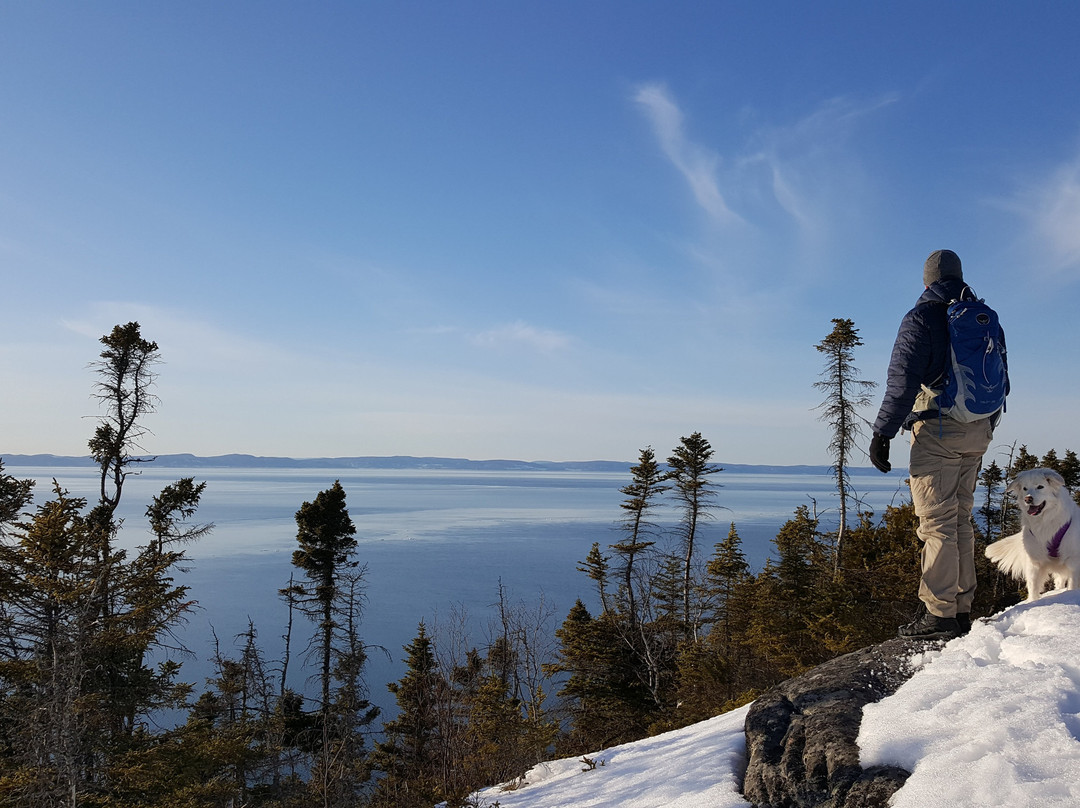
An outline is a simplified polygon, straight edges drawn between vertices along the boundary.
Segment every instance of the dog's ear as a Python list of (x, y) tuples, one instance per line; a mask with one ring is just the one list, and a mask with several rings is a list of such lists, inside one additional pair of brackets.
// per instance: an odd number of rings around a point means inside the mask
[(1015, 479), (1009, 483), (1006, 488), (1006, 492), (1018, 496), (1022, 487), (1021, 483), (1019, 479)]
[(1047, 482), (1055, 491), (1065, 487), (1065, 481), (1061, 474), (1051, 469), (1044, 469), (1044, 475)]

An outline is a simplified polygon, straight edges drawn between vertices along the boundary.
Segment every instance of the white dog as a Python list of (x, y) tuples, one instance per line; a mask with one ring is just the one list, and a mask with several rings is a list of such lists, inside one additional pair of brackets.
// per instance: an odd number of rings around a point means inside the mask
[(1002, 572), (1026, 583), (1028, 601), (1036, 600), (1042, 592), (1048, 577), (1054, 577), (1057, 588), (1080, 589), (1080, 508), (1073, 499), (1061, 475), (1049, 468), (1037, 468), (1021, 472), (1007, 488), (1019, 498), (1021, 512), (1021, 532), (1001, 539), (987, 546), (985, 554)]

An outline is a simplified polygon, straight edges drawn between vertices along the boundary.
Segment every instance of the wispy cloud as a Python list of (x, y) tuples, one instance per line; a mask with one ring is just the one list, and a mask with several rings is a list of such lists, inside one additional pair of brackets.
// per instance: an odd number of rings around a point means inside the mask
[(715, 220), (724, 224), (743, 221), (741, 217), (728, 206), (720, 190), (717, 173), (721, 158), (716, 152), (689, 140), (684, 130), (682, 111), (664, 84), (652, 83), (639, 87), (634, 100), (642, 106), (651, 122), (664, 153), (687, 181), (698, 204)]
[(743, 166), (763, 165), (773, 200), (806, 232), (816, 231), (826, 226), (822, 219), (832, 207), (823, 203), (835, 189), (843, 188), (836, 197), (850, 198), (849, 188), (858, 172), (845, 145), (858, 123), (867, 116), (895, 102), (898, 96), (885, 95), (862, 103), (843, 97), (829, 99), (806, 115), (790, 123), (760, 127), (749, 135), (750, 147), (738, 163)]
[(487, 348), (501, 348), (511, 346), (523, 346), (544, 354), (549, 354), (568, 348), (572, 341), (569, 335), (557, 331), (538, 328), (521, 321), (517, 321), (474, 334), (471, 338), (473, 344)]
[(1031, 217), (1037, 240), (1044, 244), (1049, 251), (1052, 265), (1057, 270), (1080, 270), (1080, 155), (1070, 162), (1058, 167), (1047, 175), (1044, 181), (1024, 194), (1026, 212)]
[[(883, 95), (861, 103), (848, 98), (831, 98), (793, 122), (769, 124), (758, 122), (745, 129), (743, 146), (726, 155), (693, 140), (685, 132), (683, 112), (670, 90), (662, 82), (638, 86), (633, 99), (642, 107), (653, 126), (662, 152), (685, 178), (698, 204), (719, 223), (755, 222), (781, 212), (805, 234), (815, 235), (825, 228), (832, 201), (853, 198), (850, 187), (859, 175), (845, 143), (861, 120), (897, 100), (895, 95)], [(743, 122), (754, 121), (753, 115), (746, 115)]]

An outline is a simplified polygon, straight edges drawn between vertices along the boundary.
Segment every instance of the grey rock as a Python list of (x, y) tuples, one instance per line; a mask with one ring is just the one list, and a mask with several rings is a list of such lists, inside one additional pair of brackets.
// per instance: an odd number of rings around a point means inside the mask
[(895, 767), (874, 767), (864, 771), (860, 765), (857, 739), (864, 706), (894, 693), (914, 672), (909, 662), (913, 654), (941, 645), (941, 641), (917, 641), (894, 639), (837, 658), (773, 688), (751, 705), (745, 724), (748, 764), (743, 785), (744, 798), (760, 808), (884, 808), (890, 796), (903, 785), (910, 773)]

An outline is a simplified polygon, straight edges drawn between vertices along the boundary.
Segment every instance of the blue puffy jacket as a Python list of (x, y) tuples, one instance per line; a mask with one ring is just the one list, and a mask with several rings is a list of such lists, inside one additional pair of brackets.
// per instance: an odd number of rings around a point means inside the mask
[[(891, 356), (883, 401), (873, 428), (874, 433), (892, 439), (903, 426), (908, 428), (918, 415), (909, 420), (922, 387), (939, 387), (943, 381), (948, 359), (948, 346), (947, 303), (960, 297), (967, 284), (960, 278), (943, 278), (926, 289), (912, 309), (906, 314), (901, 322)], [(1000, 338), (1003, 351), (1005, 344), (1003, 331)]]

